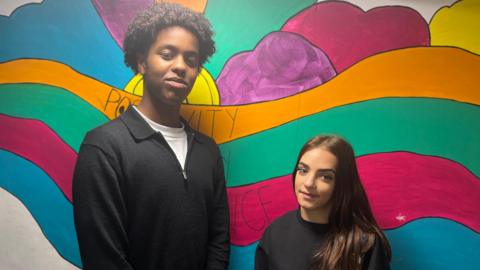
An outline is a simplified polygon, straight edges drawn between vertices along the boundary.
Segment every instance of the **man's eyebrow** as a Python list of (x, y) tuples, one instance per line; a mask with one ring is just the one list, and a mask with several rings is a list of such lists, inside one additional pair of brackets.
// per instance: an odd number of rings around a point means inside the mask
[(186, 51), (185, 54), (189, 56), (198, 56), (201, 54), (199, 52), (195, 51)]

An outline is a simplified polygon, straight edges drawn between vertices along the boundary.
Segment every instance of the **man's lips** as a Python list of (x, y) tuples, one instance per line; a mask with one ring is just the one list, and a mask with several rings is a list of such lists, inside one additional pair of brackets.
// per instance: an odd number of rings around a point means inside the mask
[(165, 82), (168, 85), (173, 88), (181, 88), (183, 89), (188, 87), (188, 85), (184, 80), (180, 79), (166, 79)]

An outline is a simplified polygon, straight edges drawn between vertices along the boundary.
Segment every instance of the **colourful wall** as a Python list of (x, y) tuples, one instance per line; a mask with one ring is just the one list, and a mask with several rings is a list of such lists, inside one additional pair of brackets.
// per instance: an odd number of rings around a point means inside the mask
[[(347, 138), (354, 146), (361, 176), (379, 224), (385, 229), (393, 250), (392, 269), (476, 269), (480, 263), (480, 88), (480, 0), (394, 1), (354, 0), (350, 1), (248, 0), (205, 0), (201, 1), (177, 1), (203, 12), (211, 21), (216, 34), (217, 53), (205, 66), (181, 112), (192, 126), (215, 138), (221, 149), (225, 162), (231, 218), (231, 269), (252, 269), (255, 247), (263, 231), (275, 218), (296, 207), (289, 176), (300, 146), (309, 138), (319, 133), (337, 133)], [(38, 1), (10, 0), (0, 3), (0, 186), (0, 265), (6, 269), (77, 269), (82, 267), (73, 221), (71, 198), (71, 178), (80, 143), (87, 131), (119, 115), (130, 104), (139, 102), (143, 81), (124, 66), (121, 46), (127, 23), (139, 9), (151, 4), (155, 0), (50, 0)]]

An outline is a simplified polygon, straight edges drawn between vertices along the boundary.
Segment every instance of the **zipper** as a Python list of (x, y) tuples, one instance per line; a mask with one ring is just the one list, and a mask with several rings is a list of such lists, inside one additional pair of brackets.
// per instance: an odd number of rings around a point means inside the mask
[(175, 153), (163, 136), (161, 132), (157, 132), (158, 137), (159, 137), (161, 142), (166, 148), (170, 153), (173, 159), (174, 159), (178, 166), (179, 170), (180, 171), (182, 175), (184, 180), (188, 180), (187, 172), (186, 170), (191, 150), (193, 146), (193, 140), (195, 133), (190, 133), (191, 137), (187, 135), (189, 134), (186, 130), (188, 143), (187, 148), (187, 154), (184, 166), (183, 168)]
[[(191, 132), (191, 133), (187, 133), (188, 145), (187, 148), (187, 154), (184, 166), (182, 170), (182, 172), (184, 180), (188, 180), (187, 170), (188, 166), (188, 163), (192, 150), (195, 133)], [(188, 136), (188, 134), (190, 134), (190, 136)]]

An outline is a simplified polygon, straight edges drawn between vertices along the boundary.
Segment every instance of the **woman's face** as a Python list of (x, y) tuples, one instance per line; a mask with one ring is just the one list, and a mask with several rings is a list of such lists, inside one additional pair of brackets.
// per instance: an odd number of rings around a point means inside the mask
[(295, 192), (302, 214), (307, 213), (318, 215), (319, 213), (328, 215), (331, 207), (331, 198), (335, 183), (335, 178), (337, 162), (337, 158), (331, 153), (319, 147), (316, 147), (304, 153), (299, 162), (296, 169)]

